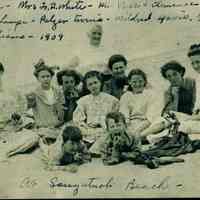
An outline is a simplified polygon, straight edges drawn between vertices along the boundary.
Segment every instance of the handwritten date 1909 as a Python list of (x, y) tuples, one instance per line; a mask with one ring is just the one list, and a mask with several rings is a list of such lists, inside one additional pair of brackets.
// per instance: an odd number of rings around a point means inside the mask
[(62, 33), (54, 34), (56, 33), (42, 33), (40, 37), (40, 40), (46, 41), (50, 41), (48, 40), (52, 41), (59, 40), (57, 41), (62, 41), (64, 37), (64, 34)]

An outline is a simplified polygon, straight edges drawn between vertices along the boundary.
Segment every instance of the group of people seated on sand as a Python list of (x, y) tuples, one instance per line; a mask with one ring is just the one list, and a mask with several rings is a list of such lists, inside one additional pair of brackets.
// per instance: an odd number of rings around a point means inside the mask
[[(102, 159), (104, 165), (114, 165), (128, 160), (136, 164), (144, 164), (153, 169), (159, 167), (159, 165), (177, 162), (183, 162), (183, 159), (175, 157), (183, 153), (192, 152), (200, 148), (200, 140), (191, 141), (188, 135), (195, 134), (200, 134), (200, 83), (196, 80), (184, 76), (186, 68), (176, 61), (171, 61), (161, 66), (161, 76), (165, 79), (169, 81), (170, 85), (167, 91), (158, 94), (154, 90), (154, 88), (148, 87), (148, 78), (145, 72), (138, 68), (133, 68), (126, 77), (127, 62), (126, 56), (119, 54), (114, 54), (108, 60), (106, 73), (101, 70), (91, 68), (88, 72), (83, 73), (77, 69), (62, 69), (56, 73), (57, 86), (52, 84), (52, 80), (55, 75), (55, 71), (42, 60), (34, 65), (34, 75), (39, 84), (33, 92), (28, 92), (24, 98), (17, 95), (9, 96), (3, 87), (3, 82), (0, 81), (0, 95), (1, 93), (0, 106), (1, 111), (0, 122), (0, 136), (6, 138), (2, 140), (6, 145), (5, 159), (9, 159), (12, 156), (26, 152), (37, 147), (41, 149), (43, 161), (47, 169), (53, 170), (58, 169), (73, 171), (77, 171), (79, 165), (91, 161), (94, 157)], [(188, 56), (195, 71), (200, 74), (200, 44), (194, 44), (189, 49)], [(0, 80), (2, 79), (4, 72), (4, 67), (2, 63), (0, 66)], [(11, 145), (6, 139), (8, 135), (14, 136), (14, 140)], [(170, 148), (177, 151), (170, 151), (169, 143), (172, 139), (175, 145)], [(33, 115), (27, 114), (27, 110), (31, 110)], [(144, 149), (145, 144), (148, 144), (148, 149)], [(187, 138), (187, 147), (182, 148), (186, 143)], [(182, 137), (184, 134), (184, 142)]]

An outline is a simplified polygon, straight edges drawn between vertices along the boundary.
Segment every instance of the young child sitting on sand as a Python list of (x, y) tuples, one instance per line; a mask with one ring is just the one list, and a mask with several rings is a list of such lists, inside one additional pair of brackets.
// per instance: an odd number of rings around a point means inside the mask
[(128, 135), (127, 132), (127, 127), (124, 115), (122, 113), (118, 112), (112, 112), (107, 114), (106, 119), (107, 133), (107, 137), (101, 147), (102, 156), (103, 162), (106, 165), (112, 165), (125, 161), (129, 160), (133, 162), (135, 164), (143, 164), (147, 165), (147, 167), (152, 169), (157, 168), (161, 165), (168, 164), (176, 162), (183, 162), (184, 160), (179, 158), (165, 157), (160, 158), (152, 156), (147, 153), (143, 152), (141, 148), (140, 143), (136, 137)]
[(123, 156), (126, 152), (130, 152), (134, 150), (137, 151), (139, 150), (136, 140), (134, 140), (134, 138), (129, 136), (126, 131), (127, 127), (125, 120), (125, 118), (123, 114), (119, 112), (111, 112), (107, 114), (106, 118), (107, 134), (108, 134), (106, 138), (104, 143), (101, 147), (102, 157), (104, 164), (109, 165), (116, 164), (122, 161), (123, 159), (124, 161)]
[(64, 170), (72, 172), (76, 172), (78, 170), (78, 166), (84, 163), (89, 162), (91, 161), (91, 157), (87, 150), (86, 146), (85, 145), (82, 141), (82, 135), (80, 129), (74, 126), (66, 126), (61, 135), (59, 135), (55, 143), (49, 146), (45, 144), (45, 141), (41, 137), (39, 144), (43, 152), (43, 159), (46, 165), (47, 169), (52, 170)]

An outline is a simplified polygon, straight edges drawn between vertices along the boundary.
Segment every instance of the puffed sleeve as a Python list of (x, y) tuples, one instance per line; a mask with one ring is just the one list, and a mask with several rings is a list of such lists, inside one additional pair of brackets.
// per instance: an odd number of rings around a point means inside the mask
[(79, 126), (83, 125), (84, 124), (85, 124), (87, 118), (85, 110), (86, 110), (85, 107), (85, 99), (84, 97), (80, 99), (79, 99), (77, 103), (78, 104), (74, 112), (73, 116), (73, 120), (75, 123), (76, 124)]

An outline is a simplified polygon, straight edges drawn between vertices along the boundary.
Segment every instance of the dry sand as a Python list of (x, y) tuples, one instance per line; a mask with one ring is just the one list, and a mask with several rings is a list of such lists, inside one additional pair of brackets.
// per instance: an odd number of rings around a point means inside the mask
[[(0, 185), (0, 198), (75, 198), (80, 197), (85, 198), (100, 197), (98, 198), (109, 197), (173, 197), (196, 197), (200, 196), (200, 176), (199, 172), (200, 160), (200, 151), (193, 154), (183, 155), (179, 157), (186, 159), (184, 163), (176, 163), (171, 165), (163, 166), (157, 169), (152, 170), (142, 165), (134, 165), (130, 162), (121, 163), (121, 164), (113, 166), (104, 166), (100, 159), (95, 158), (91, 163), (85, 164), (80, 167), (77, 173), (73, 173), (61, 171), (46, 171), (40, 159), (41, 153), (39, 149), (37, 149), (30, 154), (23, 154), (10, 158), (9, 162), (0, 163), (0, 174), (1, 178)], [(55, 182), (55, 177), (57, 177), (57, 183), (59, 182), (68, 185), (68, 187), (58, 187), (52, 188), (50, 183)], [(108, 183), (110, 179), (110, 183), (108, 188), (99, 185)], [(88, 185), (92, 178), (95, 178), (90, 186)], [(68, 184), (76, 185), (71, 189)], [(84, 184), (88, 184), (84, 188)], [(132, 187), (130, 182), (133, 182)]]
[[(0, 198), (75, 198), (80, 197), (84, 198), (89, 197), (119, 197), (123, 198), (128, 197), (200, 197), (200, 175), (199, 171), (200, 161), (200, 152), (179, 156), (185, 159), (185, 163), (179, 163), (161, 167), (157, 169), (152, 170), (142, 165), (134, 165), (130, 162), (126, 162), (115, 166), (104, 166), (100, 159), (95, 159), (90, 163), (82, 165), (77, 173), (73, 174), (68, 172), (59, 171), (55, 172), (51, 172), (44, 170), (40, 157), (40, 150), (36, 150), (31, 154), (27, 154), (19, 155), (10, 159), (8, 163), (0, 163)], [(186, 75), (193, 75), (193, 71), (190, 64), (187, 54), (188, 49), (191, 44), (199, 42), (199, 25), (195, 24), (180, 24), (175, 23), (162, 25), (154, 24), (141, 25), (125, 24), (126, 23), (112, 24), (104, 24), (104, 31), (103, 44), (105, 44), (105, 49), (111, 49), (112, 54), (117, 53), (122, 53), (129, 59), (129, 64), (128, 71), (132, 68), (141, 68), (147, 73), (150, 84), (158, 90), (158, 94), (162, 95), (164, 90), (167, 86), (167, 82), (160, 76), (160, 66), (171, 60), (176, 60), (181, 62), (186, 68)], [(51, 42), (47, 43), (34, 40), (22, 43), (19, 41), (1, 41), (2, 51), (0, 58), (1, 62), (5, 65), (6, 69), (4, 86), (9, 88), (19, 86), (23, 88), (24, 92), (30, 91), (36, 81), (32, 74), (33, 70), (33, 64), (41, 57), (49, 64), (62, 66), (67, 64), (70, 59), (74, 56), (74, 50), (81, 49), (82, 57), (90, 58), (93, 63), (93, 58), (85, 48), (87, 42), (86, 33), (89, 27), (85, 25), (75, 25), (71, 24), (64, 27), (65, 37), (64, 42), (60, 43)], [(74, 189), (65, 187), (55, 188), (51, 188), (49, 183), (54, 177), (58, 177), (58, 181), (67, 184), (79, 184), (78, 194), (73, 195)], [(99, 186), (109, 181), (111, 180), (110, 189), (100, 188), (94, 188), (94, 185)], [(47, 29), (33, 26), (30, 30), (38, 34)], [(93, 183), (93, 187), (83, 187), (82, 183), (88, 184), (91, 178), (96, 178)], [(128, 183), (135, 180), (133, 189), (127, 188)], [(0, 144), (1, 153), (4, 144)], [(14, 11), (12, 15), (18, 15)], [(28, 15), (24, 11), (24, 16)], [(24, 31), (29, 33), (29, 29)]]

